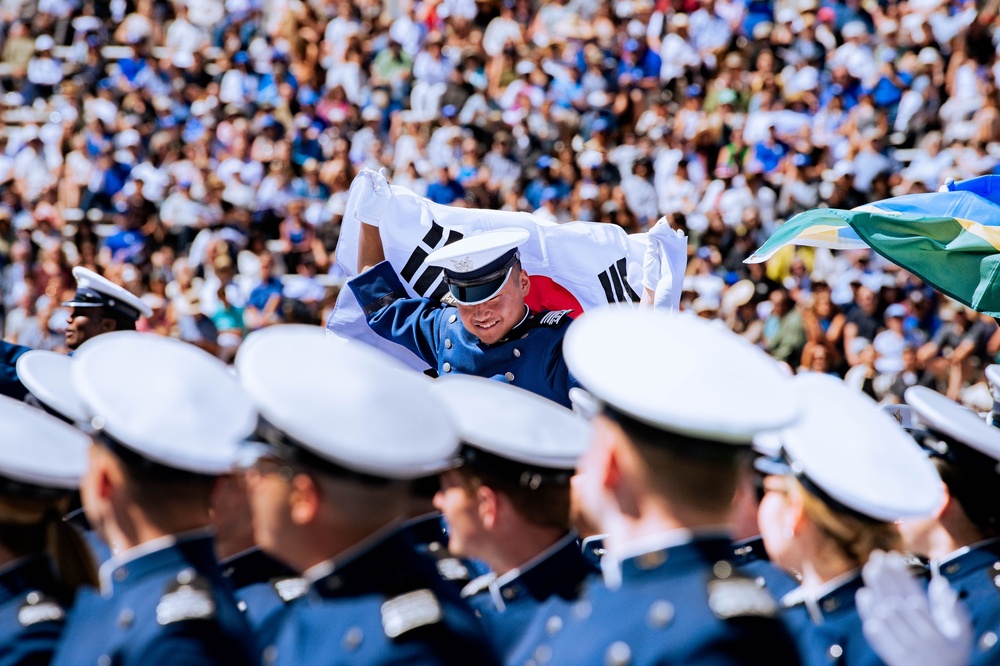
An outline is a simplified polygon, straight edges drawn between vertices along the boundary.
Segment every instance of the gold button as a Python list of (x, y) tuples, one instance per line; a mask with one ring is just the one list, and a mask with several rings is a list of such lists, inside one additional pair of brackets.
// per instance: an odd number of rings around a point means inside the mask
[(515, 378), (513, 373), (512, 372), (508, 372), (504, 374), (506, 381), (512, 382)]

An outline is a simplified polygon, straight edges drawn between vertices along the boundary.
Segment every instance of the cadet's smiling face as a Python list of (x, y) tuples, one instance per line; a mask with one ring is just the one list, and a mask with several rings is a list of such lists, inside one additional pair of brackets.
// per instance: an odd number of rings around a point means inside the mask
[(525, 317), (525, 299), (530, 288), (530, 281), (526, 272), (515, 267), (510, 277), (497, 295), (485, 302), (477, 305), (457, 305), (459, 316), (465, 328), (485, 344), (493, 344), (504, 338)]

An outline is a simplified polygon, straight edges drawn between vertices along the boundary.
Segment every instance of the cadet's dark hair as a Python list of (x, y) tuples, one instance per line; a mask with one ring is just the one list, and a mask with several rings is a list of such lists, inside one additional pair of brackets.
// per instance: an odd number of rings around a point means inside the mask
[(217, 477), (178, 470), (147, 461), (136, 454), (127, 453), (123, 448), (113, 449), (105, 447), (108, 453), (119, 462), (125, 481), (125, 488), (131, 498), (153, 522), (157, 522), (159, 518), (171, 515), (172, 508), (181, 503), (187, 508), (193, 503), (208, 510), (212, 493)]
[(71, 497), (69, 493), (54, 497), (41, 498), (2, 493), (0, 497), (0, 545), (17, 557), (21, 557), (44, 553), (52, 560), (59, 582), (64, 585), (69, 597), (82, 585), (98, 586), (97, 570), (88, 546), (73, 526), (61, 518), (69, 508)]
[(464, 465), (457, 469), (462, 476), (465, 489), (470, 496), (474, 496), (479, 487), (485, 486), (508, 497), (518, 514), (535, 525), (554, 528), (566, 531), (570, 530), (570, 489), (568, 484), (544, 482), (534, 489), (524, 486), (516, 479), (472, 466)]
[(672, 503), (692, 510), (718, 512), (730, 509), (737, 489), (740, 471), (748, 453), (745, 448), (724, 443), (693, 438), (680, 434), (663, 431), (607, 409), (605, 414), (620, 426), (646, 467), (646, 480), (651, 489)]
[(981, 531), (984, 538), (990, 538), (1000, 535), (1000, 483), (994, 470), (996, 463), (984, 457), (980, 464), (968, 464), (960, 465), (938, 457), (932, 459), (949, 493), (961, 506), (965, 514), (975, 527)]

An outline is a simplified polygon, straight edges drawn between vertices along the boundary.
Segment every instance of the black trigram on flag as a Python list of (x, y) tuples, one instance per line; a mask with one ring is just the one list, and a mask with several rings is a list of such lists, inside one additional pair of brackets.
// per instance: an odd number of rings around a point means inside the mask
[(439, 279), (444, 269), (437, 266), (426, 266), (422, 263), (430, 253), (463, 238), (463, 234), (453, 229), (447, 230), (432, 219), (431, 227), (412, 252), (400, 272), (401, 277), (411, 286), (418, 295), (438, 300), (442, 298), (447, 291), (447, 286)]
[(608, 303), (623, 303), (627, 302), (636, 303), (640, 300), (639, 295), (631, 288), (626, 277), (627, 273), (627, 258), (623, 257), (597, 276), (604, 290)]

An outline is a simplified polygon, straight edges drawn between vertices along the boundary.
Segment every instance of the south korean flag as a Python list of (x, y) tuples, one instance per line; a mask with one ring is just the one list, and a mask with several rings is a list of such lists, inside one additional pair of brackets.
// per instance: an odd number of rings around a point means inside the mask
[[(364, 168), (351, 185), (336, 253), (338, 263), (350, 278), (358, 273), (357, 256), (361, 220), (378, 224), (386, 258), (395, 269), (411, 296), (440, 300), (447, 292), (441, 268), (423, 264), (429, 253), (464, 237), (491, 230), (514, 227), (525, 229), (532, 235), (520, 249), (522, 267), (530, 275), (531, 287), (526, 302), (533, 312), (570, 310), (573, 318), (588, 309), (613, 304), (637, 306), (643, 294), (659, 307), (677, 309), (686, 262), (686, 238), (661, 225), (648, 234), (628, 234), (617, 225), (586, 222), (557, 224), (527, 213), (453, 207), (437, 204), (405, 188), (390, 185), (381, 174)], [(351, 289), (344, 288), (326, 327), (333, 336), (360, 340), (384, 350), (417, 370), (427, 369), (427, 364), (404, 348), (377, 336), (369, 327)]]

